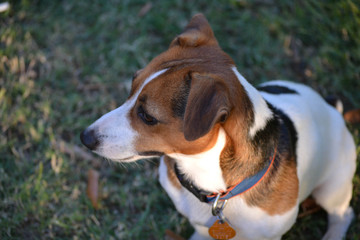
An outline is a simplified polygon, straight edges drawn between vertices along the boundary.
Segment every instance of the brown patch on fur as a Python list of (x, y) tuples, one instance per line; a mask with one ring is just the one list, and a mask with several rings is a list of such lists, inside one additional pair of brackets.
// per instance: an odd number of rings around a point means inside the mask
[[(243, 88), (239, 89), (240, 94), (235, 95), (238, 96), (238, 105), (233, 110), (223, 127), (227, 135), (227, 142), (220, 156), (220, 166), (222, 170), (224, 180), (228, 187), (232, 186), (248, 176), (249, 176), (256, 172), (259, 168), (259, 163), (253, 160), (259, 159), (259, 154), (255, 152), (249, 141), (247, 133), (253, 118), (253, 108), (248, 98), (242, 96), (246, 96), (246, 94), (242, 92)], [(234, 93), (231, 94), (234, 96)]]
[[(298, 182), (295, 155), (293, 150), (289, 131), (278, 118), (274, 116), (263, 130), (259, 131), (255, 137), (250, 141), (246, 139), (242, 146), (242, 151), (236, 151), (236, 142), (240, 139), (232, 140), (228, 135), (226, 144), (220, 156), (220, 166), (223, 172), (224, 179), (228, 187), (234, 186), (244, 179), (255, 174), (263, 169), (267, 161), (273, 158), (274, 149), (278, 149), (274, 162), (266, 176), (252, 189), (242, 195), (248, 205), (260, 207), (270, 215), (281, 214), (289, 210), (295, 206), (297, 202), (299, 184)], [(228, 128), (231, 130), (237, 128)]]
[(239, 180), (238, 175), (234, 176), (232, 173), (234, 168), (238, 168), (235, 170), (242, 169), (238, 167), (236, 163), (234, 144), (229, 136), (227, 136), (226, 143), (224, 148), (220, 155), (220, 167), (223, 173), (223, 177), (227, 186), (229, 187), (235, 185)]
[(172, 112), (174, 117), (177, 117), (183, 119), (185, 113), (187, 102), (188, 96), (190, 91), (191, 83), (191, 78), (190, 73), (189, 75), (185, 77), (177, 92), (175, 92), (175, 94), (171, 99), (171, 106)]
[(177, 177), (174, 169), (175, 163), (175, 161), (171, 158), (167, 156), (163, 156), (165, 157), (163, 158), (167, 168), (167, 173), (169, 180), (177, 189), (181, 189), (181, 185)]
[(254, 189), (243, 195), (247, 203), (252, 206), (258, 206), (271, 215), (282, 214), (293, 208), (297, 203), (298, 193), (299, 189), (299, 185), (297, 176), (296, 165), (295, 161), (290, 160), (280, 160), (278, 167), (275, 171), (277, 173), (270, 174), (264, 179), (264, 183), (260, 184)]
[[(280, 214), (284, 213), (294, 207), (297, 203), (299, 183), (298, 182), (295, 158), (291, 157), (291, 159), (287, 159), (287, 154), (278, 154), (277, 158), (267, 174), (261, 182), (252, 189), (242, 195), (248, 205), (260, 207), (270, 215)], [(251, 171), (247, 171), (245, 164), (249, 164), (259, 171), (264, 167), (255, 160), (253, 164), (240, 162), (234, 155), (233, 147), (231, 142), (228, 142), (221, 154), (221, 160), (220, 162), (222, 171), (228, 187), (235, 185), (241, 180), (255, 173), (248, 174)], [(240, 172), (244, 174), (240, 177), (233, 177), (239, 175)], [(235, 171), (237, 174), (233, 175), (229, 174)]]

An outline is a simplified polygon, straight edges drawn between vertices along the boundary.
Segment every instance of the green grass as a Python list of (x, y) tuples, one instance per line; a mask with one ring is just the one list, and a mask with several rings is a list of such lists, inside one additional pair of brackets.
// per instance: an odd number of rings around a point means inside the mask
[[(223, 49), (233, 57), (239, 69), (249, 81), (255, 84), (272, 79), (288, 79), (309, 84), (324, 95), (338, 94), (350, 108), (360, 107), (360, 4), (356, 0), (336, 1), (320, 1), (316, 0), (300, 1), (227, 1), (168, 1), (162, 0), (152, 1), (152, 8), (143, 17), (137, 14), (148, 1), (140, 0), (48, 1), (34, 0), (11, 1), (11, 10), (0, 14), (0, 235), (0, 239), (162, 239), (165, 229), (170, 229), (186, 237), (191, 235), (192, 229), (185, 219), (176, 212), (170, 200), (157, 182), (157, 160), (123, 166), (100, 159), (96, 161), (77, 157), (56, 146), (61, 141), (80, 146), (79, 135), (82, 130), (101, 115), (121, 104), (128, 97), (123, 83), (130, 78), (136, 70), (143, 67), (155, 56), (166, 49), (171, 41), (183, 28), (194, 13), (203, 12), (208, 18)], [(326, 215), (321, 212), (299, 220), (284, 239), (319, 239), (326, 230)], [(87, 170), (94, 167), (100, 171), (100, 209), (95, 211), (86, 195)], [(360, 166), (354, 179), (354, 196), (352, 202), (356, 212), (356, 218), (349, 230), (347, 239), (360, 239)], [(359, 126), (350, 126), (360, 152), (360, 139)]]

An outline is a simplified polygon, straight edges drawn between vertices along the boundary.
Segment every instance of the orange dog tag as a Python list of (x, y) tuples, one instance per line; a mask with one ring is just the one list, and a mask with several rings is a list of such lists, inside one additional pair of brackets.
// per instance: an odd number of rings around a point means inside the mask
[(224, 240), (233, 238), (236, 234), (235, 230), (226, 222), (220, 223), (220, 221), (218, 219), (209, 229), (208, 231), (211, 237), (218, 240)]

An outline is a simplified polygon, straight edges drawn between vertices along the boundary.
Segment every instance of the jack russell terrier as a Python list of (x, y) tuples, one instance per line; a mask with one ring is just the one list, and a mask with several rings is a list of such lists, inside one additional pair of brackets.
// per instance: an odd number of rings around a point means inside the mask
[(155, 58), (145, 68), (134, 74), (130, 95), (123, 105), (101, 117), (81, 134), (81, 142), (97, 154), (115, 161), (130, 162), (145, 158), (160, 156), (159, 180), (180, 213), (186, 216), (196, 230), (190, 239), (280, 239), (296, 221), (300, 203), (310, 195), (328, 214), (328, 229), (323, 239), (340, 239), (344, 237), (354, 215), (349, 203), (352, 196), (352, 181), (356, 165), (355, 145), (341, 114), (318, 94), (307, 86), (285, 81), (272, 81), (255, 88), (239, 73), (232, 60), (220, 47), (207, 20), (201, 13), (193, 17), (184, 31), (171, 42), (169, 49)]

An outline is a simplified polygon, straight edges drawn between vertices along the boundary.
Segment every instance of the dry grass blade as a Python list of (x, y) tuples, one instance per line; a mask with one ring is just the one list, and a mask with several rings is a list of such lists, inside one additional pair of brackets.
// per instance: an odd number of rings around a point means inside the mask
[(184, 238), (178, 235), (172, 231), (168, 229), (165, 232), (165, 240), (185, 240)]
[(306, 216), (310, 215), (321, 210), (321, 208), (320, 206), (316, 204), (315, 200), (312, 198), (308, 198), (301, 203), (301, 213), (298, 214), (298, 218), (302, 218)]
[(98, 202), (99, 194), (99, 183), (98, 185), (99, 179), (99, 172), (93, 169), (90, 169), (88, 172), (88, 178), (87, 191), (87, 195), (89, 198), (94, 208), (97, 209), (99, 208)]
[(139, 17), (142, 17), (146, 15), (151, 9), (153, 5), (151, 2), (149, 2), (145, 4), (140, 10), (138, 14)]

